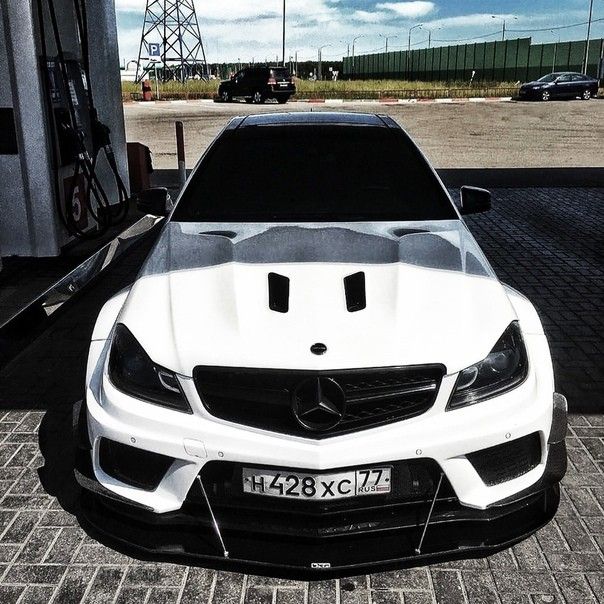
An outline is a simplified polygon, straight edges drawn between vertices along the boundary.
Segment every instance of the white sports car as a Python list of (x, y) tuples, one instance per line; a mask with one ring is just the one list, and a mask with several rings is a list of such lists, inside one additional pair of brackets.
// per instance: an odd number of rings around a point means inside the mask
[(321, 578), (489, 554), (522, 540), (553, 518), (559, 502), (559, 483), (566, 469), (566, 399), (555, 392), (550, 351), (536, 310), (522, 294), (499, 282), (460, 215), (489, 209), (491, 195), (483, 189), (463, 186), (458, 210), (435, 172), (407, 134), (389, 116), (313, 112), (235, 117), (202, 157), (173, 208), (165, 189), (149, 190), (138, 201), (150, 214), (170, 215), (133, 286), (107, 302), (98, 317), (90, 347), (85, 401), (75, 409), (78, 444), (76, 475), (83, 488), (84, 518), (100, 532), (147, 555), (176, 556), (215, 566), (231, 565), (256, 572), (310, 578)]

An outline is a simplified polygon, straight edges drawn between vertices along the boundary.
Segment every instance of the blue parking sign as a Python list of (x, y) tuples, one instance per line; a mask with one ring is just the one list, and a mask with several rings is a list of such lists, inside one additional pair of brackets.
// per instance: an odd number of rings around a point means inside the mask
[(159, 58), (161, 55), (161, 44), (153, 42), (149, 42), (151, 43), (148, 43), (148, 50), (149, 58)]

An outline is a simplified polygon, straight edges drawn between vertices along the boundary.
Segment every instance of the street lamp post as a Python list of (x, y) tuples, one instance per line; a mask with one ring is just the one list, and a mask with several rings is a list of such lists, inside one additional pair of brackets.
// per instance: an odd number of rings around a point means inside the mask
[(391, 39), (397, 39), (398, 37), (397, 35), (385, 36), (387, 35), (379, 34), (380, 37), (385, 39), (385, 51), (387, 54), (388, 50), (388, 41)]
[(557, 34), (557, 40), (554, 46), (554, 51), (552, 68), (552, 72), (555, 72), (555, 68), (557, 56), (557, 48), (560, 43), (561, 38), (560, 33), (553, 30), (550, 30), (551, 33), (555, 35)]
[(593, 11), (593, 0), (590, 0), (589, 12), (588, 25), (586, 39), (586, 44), (585, 57), (583, 69), (583, 74), (587, 74), (589, 54), (589, 49), (591, 28)]
[(318, 48), (318, 59), (317, 78), (318, 80), (322, 80), (322, 49), (331, 46), (331, 44), (327, 44)]
[(282, 65), (285, 66), (285, 51), (286, 29), (286, 0), (283, 0), (283, 7), (282, 30)]
[[(502, 22), (502, 41), (505, 41), (506, 25), (506, 19), (502, 17), (495, 15), (491, 15), (491, 18), (496, 19), (500, 19)], [(516, 16), (511, 17), (515, 20), (517, 20)]]
[(418, 24), (413, 26), (409, 29), (408, 36), (408, 48), (406, 60), (407, 74), (407, 78), (410, 79), (410, 64), (411, 42), (411, 33), (414, 29), (423, 27), (422, 26), (422, 24)]
[(361, 34), (352, 39), (352, 56), (351, 58), (352, 64), (351, 68), (353, 78), (354, 77), (355, 73), (355, 46), (356, 40), (361, 39), (359, 38), (365, 37), (365, 34)]
[(437, 31), (442, 29), (442, 27), (430, 28), (424, 27), (422, 26), (421, 28), (426, 31), (428, 32), (428, 49), (431, 48), (431, 38), (433, 31)]
[(505, 39), (505, 36), (506, 22), (504, 18), (495, 15), (491, 15), (491, 18), (496, 19), (500, 19), (502, 22), (502, 41), (506, 40)]

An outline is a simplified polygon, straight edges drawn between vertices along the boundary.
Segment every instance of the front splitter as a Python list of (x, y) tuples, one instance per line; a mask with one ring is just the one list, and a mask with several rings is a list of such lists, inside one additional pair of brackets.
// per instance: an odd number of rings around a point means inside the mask
[(131, 556), (146, 559), (176, 562), (219, 569), (304, 580), (317, 580), (411, 567), (464, 558), (476, 558), (491, 555), (525, 539), (552, 519), (559, 504), (559, 486), (555, 484), (504, 505), (484, 510), (473, 510), (469, 517), (467, 507), (458, 516), (450, 510), (439, 515), (437, 509), (428, 528), (420, 555), (415, 552), (423, 526), (423, 515), (414, 522), (402, 518), (399, 528), (356, 530), (351, 534), (309, 537), (307, 533), (299, 538), (246, 530), (246, 526), (222, 531), (229, 557), (225, 558), (207, 517), (201, 514), (194, 519), (178, 512), (164, 515), (137, 509), (132, 514), (120, 503), (86, 491), (82, 494), (82, 521), (95, 538)]

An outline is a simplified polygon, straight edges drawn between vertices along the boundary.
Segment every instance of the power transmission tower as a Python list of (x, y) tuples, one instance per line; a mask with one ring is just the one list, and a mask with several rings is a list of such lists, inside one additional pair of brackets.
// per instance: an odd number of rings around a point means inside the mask
[(193, 76), (208, 77), (208, 68), (193, 0), (147, 0), (137, 64), (136, 82), (140, 82), (154, 64), (159, 66), (158, 77), (163, 81), (174, 79), (182, 81)]

